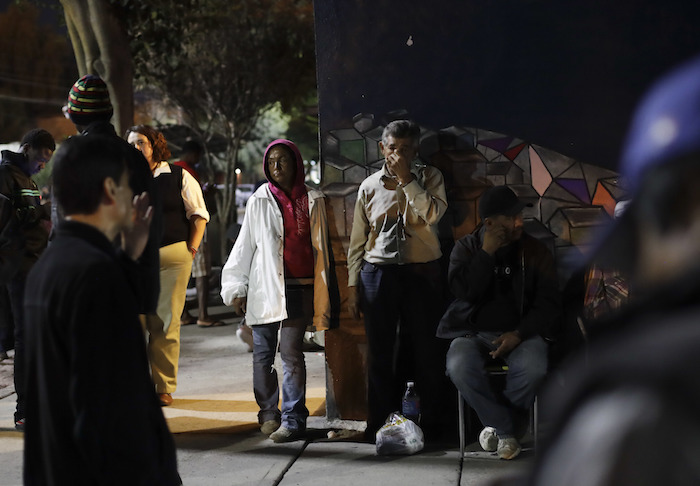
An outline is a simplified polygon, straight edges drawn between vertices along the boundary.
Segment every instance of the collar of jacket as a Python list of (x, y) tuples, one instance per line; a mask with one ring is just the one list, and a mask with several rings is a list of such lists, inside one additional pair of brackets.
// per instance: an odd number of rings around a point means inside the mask
[(32, 176), (30, 175), (27, 169), (27, 156), (23, 153), (19, 153), (7, 150), (0, 151), (2, 158), (2, 162), (16, 167), (22, 171), (28, 177)]

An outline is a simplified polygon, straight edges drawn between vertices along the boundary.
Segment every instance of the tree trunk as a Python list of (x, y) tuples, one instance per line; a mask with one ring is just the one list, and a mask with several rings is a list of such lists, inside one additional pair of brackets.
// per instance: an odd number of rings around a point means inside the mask
[(227, 148), (226, 155), (225, 174), (226, 174), (224, 186), (220, 199), (217, 202), (219, 210), (217, 215), (222, 229), (220, 243), (221, 255), (221, 260), (224, 264), (228, 256), (227, 251), (227, 239), (226, 232), (230, 224), (237, 222), (238, 215), (235, 195), (236, 183), (236, 177), (235, 170), (237, 163), (237, 156), (239, 141), (234, 138)]
[(91, 74), (98, 74), (107, 84), (114, 109), (113, 121), (118, 134), (123, 134), (126, 129), (133, 124), (133, 66), (126, 31), (109, 0), (61, 0), (80, 76)]

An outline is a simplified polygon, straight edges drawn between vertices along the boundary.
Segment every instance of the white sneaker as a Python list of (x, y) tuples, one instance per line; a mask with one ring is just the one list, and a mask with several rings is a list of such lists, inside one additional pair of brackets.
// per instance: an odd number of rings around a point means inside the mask
[(294, 441), (302, 437), (304, 432), (300, 430), (290, 430), (283, 426), (282, 426), (268, 437), (276, 443), (281, 443)]
[(253, 339), (252, 330), (248, 325), (243, 324), (239, 326), (236, 332), (237, 337), (248, 346), (248, 352), (253, 352)]
[(277, 420), (267, 420), (261, 425), (261, 429), (260, 429), (262, 433), (268, 436), (270, 435), (280, 428), (281, 423)]
[(483, 450), (487, 452), (494, 452), (498, 449), (499, 440), (496, 434), (495, 428), (491, 427), (485, 427), (479, 435), (479, 442)]
[(512, 438), (500, 439), (498, 440), (497, 453), (500, 459), (510, 460), (518, 456), (521, 451), (521, 447), (517, 440), (511, 437)]

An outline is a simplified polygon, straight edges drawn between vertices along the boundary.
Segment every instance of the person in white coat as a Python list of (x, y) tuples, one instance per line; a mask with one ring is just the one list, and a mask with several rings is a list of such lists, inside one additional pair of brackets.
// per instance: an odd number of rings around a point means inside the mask
[[(222, 299), (226, 305), (232, 305), (237, 314), (245, 316), (246, 323), (253, 329), (253, 376), (255, 397), (260, 409), (258, 417), (262, 432), (276, 442), (293, 441), (304, 435), (308, 413), (305, 403), (306, 371), (302, 345), (307, 325), (312, 324), (316, 331), (328, 329), (331, 315), (329, 284), (331, 263), (324, 193), (305, 186), (303, 162), (298, 149), (291, 141), (279, 139), (272, 142), (266, 149), (263, 161), (265, 174), (269, 182), (260, 186), (247, 202), (245, 216), (240, 232), (222, 272)], [(282, 405), (279, 409), (279, 385), (274, 363), (280, 329), (280, 353), (283, 364)]]

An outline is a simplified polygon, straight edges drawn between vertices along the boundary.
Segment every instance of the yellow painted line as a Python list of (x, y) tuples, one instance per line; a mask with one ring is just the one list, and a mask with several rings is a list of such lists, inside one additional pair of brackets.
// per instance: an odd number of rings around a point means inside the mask
[[(259, 427), (257, 420), (258, 407), (251, 393), (237, 394), (197, 397), (192, 396), (179, 398), (175, 397), (172, 405), (163, 409), (169, 427), (172, 433), (233, 433), (249, 431)], [(311, 416), (324, 416), (326, 412), (325, 401), (325, 388), (307, 390), (306, 404)]]

